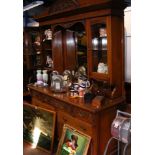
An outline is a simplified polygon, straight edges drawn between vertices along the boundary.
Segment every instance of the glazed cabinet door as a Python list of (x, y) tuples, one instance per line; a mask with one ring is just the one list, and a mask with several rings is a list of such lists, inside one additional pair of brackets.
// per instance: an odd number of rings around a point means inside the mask
[(88, 71), (91, 78), (102, 80), (108, 80), (109, 78), (110, 63), (109, 50), (110, 45), (109, 44), (108, 39), (107, 26), (108, 28), (107, 22), (107, 18), (105, 17), (98, 17), (100, 18), (88, 19), (87, 22), (87, 27), (88, 43), (87, 41), (88, 49), (88, 63), (89, 69)]
[(24, 35), (23, 40), (24, 38), (23, 51), (24, 57), (26, 57), (26, 61), (27, 69), (30, 70), (37, 68), (37, 67), (41, 67), (42, 65), (42, 60), (43, 62), (42, 55), (42, 50), (41, 39), (40, 30), (38, 29), (25, 28), (24, 31)]
[(111, 89), (112, 94), (112, 98), (124, 95), (124, 85), (123, 87), (124, 79), (124, 70), (123, 66), (124, 66), (123, 62), (124, 58), (124, 26), (123, 15), (122, 17), (112, 16), (103, 16), (105, 17), (101, 17), (89, 19), (86, 20), (87, 26), (88, 43), (87, 41), (88, 49), (88, 73), (90, 78), (96, 79), (102, 81), (108, 81), (109, 85)]

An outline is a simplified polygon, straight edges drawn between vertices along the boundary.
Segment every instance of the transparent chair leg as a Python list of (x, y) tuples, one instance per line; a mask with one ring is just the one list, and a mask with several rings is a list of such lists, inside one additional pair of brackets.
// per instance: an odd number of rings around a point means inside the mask
[(128, 146), (128, 144), (129, 143), (125, 144), (123, 151), (123, 155), (127, 154), (126, 153), (126, 150)]
[(111, 142), (111, 141), (115, 138), (111, 137), (108, 142), (105, 148), (104, 155), (108, 154), (107, 153), (108, 148)]

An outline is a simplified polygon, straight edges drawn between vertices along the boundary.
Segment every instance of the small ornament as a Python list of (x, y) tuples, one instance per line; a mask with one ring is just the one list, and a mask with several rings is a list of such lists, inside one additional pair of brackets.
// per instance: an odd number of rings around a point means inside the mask
[(48, 67), (52, 67), (53, 69), (53, 61), (51, 57), (49, 56), (47, 56), (46, 61), (47, 68)]

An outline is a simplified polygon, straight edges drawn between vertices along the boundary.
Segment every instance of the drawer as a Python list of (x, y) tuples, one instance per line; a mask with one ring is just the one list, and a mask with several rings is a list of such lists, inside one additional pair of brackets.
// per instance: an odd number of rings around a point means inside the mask
[(49, 105), (46, 103), (41, 101), (36, 98), (33, 97), (32, 100), (32, 104), (37, 106), (40, 107), (45, 108), (50, 110), (55, 111), (55, 108), (50, 105)]
[(92, 125), (84, 121), (78, 119), (69, 115), (69, 114), (62, 112), (58, 112), (57, 119), (58, 117), (58, 122), (62, 123), (63, 124), (67, 124), (77, 129), (78, 130), (79, 130), (84, 133), (91, 136), (92, 134)]
[(72, 111), (74, 117), (78, 118), (79, 119), (84, 121), (85, 122), (92, 124), (95, 122), (94, 118), (92, 114), (86, 111), (79, 108), (74, 108)]

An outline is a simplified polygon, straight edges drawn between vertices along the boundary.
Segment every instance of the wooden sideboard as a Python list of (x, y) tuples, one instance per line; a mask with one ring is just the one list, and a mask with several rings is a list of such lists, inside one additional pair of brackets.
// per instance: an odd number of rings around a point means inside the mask
[[(88, 151), (88, 155), (103, 155), (106, 144), (111, 136), (110, 132), (111, 124), (116, 114), (118, 107), (125, 102), (124, 79), (124, 9), (126, 5), (124, 0), (78, 0), (74, 1), (68, 0), (58, 0), (53, 2), (45, 12), (35, 17), (35, 19), (39, 24), (41, 28), (48, 26), (52, 32), (52, 44), (51, 44), (53, 64), (53, 69), (59, 71), (60, 74), (66, 69), (75, 70), (82, 65), (87, 67), (87, 74), (89, 79), (102, 83), (108, 83), (110, 88), (114, 88), (113, 99), (105, 99), (101, 107), (93, 107), (92, 104), (85, 104), (83, 98), (71, 98), (69, 93), (53, 93), (50, 88), (36, 87), (32, 84), (28, 85), (29, 90), (32, 97), (32, 104), (38, 106), (46, 108), (55, 111), (57, 115), (56, 124), (55, 142), (59, 141), (62, 133), (63, 125), (68, 124), (90, 136), (91, 136), (91, 143)], [(107, 72), (102, 72), (98, 71), (99, 64), (103, 65), (103, 62), (107, 67)], [(104, 29), (104, 38), (99, 32)], [(102, 41), (107, 42), (105, 47), (101, 42)], [(115, 146), (113, 144), (109, 150), (113, 150)], [(82, 53), (84, 57), (80, 58), (80, 53)], [(80, 35), (84, 42), (80, 41)]]
[(123, 97), (112, 100), (110, 100), (106, 99), (101, 107), (99, 108), (94, 107), (90, 104), (88, 104), (84, 103), (84, 99), (82, 98), (71, 98), (68, 93), (54, 93), (48, 88), (41, 87), (37, 87), (32, 84), (31, 83), (28, 87), (32, 97), (32, 104), (41, 107), (47, 108), (56, 112), (57, 117), (56, 120), (56, 132), (55, 134), (57, 135), (56, 139), (59, 140), (61, 136), (63, 127), (64, 124), (68, 124), (73, 127), (90, 136), (91, 136), (91, 143), (89, 148), (88, 155), (102, 155), (103, 153), (108, 140), (110, 137), (110, 129), (112, 121), (114, 118), (116, 114), (116, 110), (121, 103), (125, 103), (124, 102), (125, 99)]

